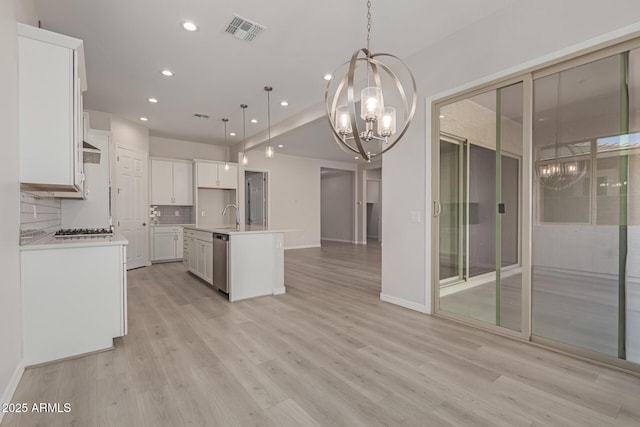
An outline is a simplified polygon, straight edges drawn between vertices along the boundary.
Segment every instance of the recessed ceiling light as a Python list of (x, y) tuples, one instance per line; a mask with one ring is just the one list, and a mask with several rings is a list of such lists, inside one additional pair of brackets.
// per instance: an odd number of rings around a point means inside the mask
[(441, 119), (446, 117), (444, 115), (440, 115), (439, 118), (441, 118)]
[(151, 103), (158, 103), (158, 100), (155, 98), (152, 97), (147, 100)]
[(255, 119), (251, 119), (251, 123), (256, 124), (254, 123), (258, 123), (258, 120), (254, 118)]
[(174, 74), (171, 70), (167, 69), (165, 69), (161, 71), (161, 73), (162, 75), (170, 77), (174, 75)]
[(198, 28), (193, 22), (189, 21), (185, 21), (182, 25), (185, 30), (190, 31), (192, 32), (197, 30)]
[(284, 107), (288, 106), (289, 105), (287, 101), (281, 101), (280, 105)]
[(357, 156), (355, 156), (354, 159), (357, 160), (360, 158)]
[(541, 122), (546, 121), (546, 118), (542, 117), (544, 118), (540, 118), (537, 120)]
[(148, 121), (148, 118), (144, 117), (140, 117), (140, 120), (143, 121)]
[(283, 144), (279, 144), (278, 147), (278, 148), (282, 148), (285, 146)]
[(324, 80), (328, 81), (332, 79), (332, 75), (331, 74), (327, 74), (325, 75), (324, 76)]
[(232, 136), (236, 136), (236, 133), (234, 132), (230, 132), (229, 135)]

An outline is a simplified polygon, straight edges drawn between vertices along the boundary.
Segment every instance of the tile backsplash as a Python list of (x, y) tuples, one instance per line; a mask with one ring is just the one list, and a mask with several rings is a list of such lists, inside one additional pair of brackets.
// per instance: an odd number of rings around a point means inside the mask
[(193, 223), (193, 206), (178, 206), (152, 205), (150, 208), (150, 217), (154, 224), (188, 224)]
[(61, 228), (61, 200), (53, 198), (53, 194), (44, 192), (35, 192), (21, 191), (20, 240), (20, 244), (26, 244), (53, 232)]

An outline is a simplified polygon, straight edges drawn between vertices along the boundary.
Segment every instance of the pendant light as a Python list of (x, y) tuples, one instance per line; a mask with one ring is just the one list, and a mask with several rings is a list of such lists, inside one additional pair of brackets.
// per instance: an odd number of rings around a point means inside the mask
[(275, 158), (275, 152), (273, 147), (271, 144), (271, 140), (270, 117), (270, 92), (274, 89), (270, 86), (265, 86), (264, 89), (266, 91), (267, 95), (268, 118), (268, 142), (266, 147), (265, 156), (268, 158)]
[[(229, 120), (228, 118), (222, 118), (222, 120), (224, 124), (224, 141), (226, 147), (227, 145), (227, 124)], [(225, 162), (224, 169), (225, 171), (229, 171), (230, 167), (228, 162)]]
[[(349, 61), (341, 65), (332, 75), (349, 63), (348, 72), (339, 80), (332, 78), (328, 81), (325, 93), (325, 104), (328, 118), (336, 141), (344, 151), (357, 153), (363, 159), (370, 162), (374, 158), (381, 155), (393, 147), (403, 137), (413, 118), (416, 108), (417, 96), (415, 79), (406, 64), (395, 55), (380, 53), (373, 54), (370, 49), (371, 29), (371, 0), (367, 0), (367, 47), (356, 50)], [(384, 104), (384, 98), (398, 100), (402, 103), (402, 124), (399, 132), (396, 132), (396, 108)], [(360, 115), (356, 115), (356, 80), (366, 82), (366, 86), (360, 92)], [(381, 61), (379, 57), (388, 57), (403, 67), (404, 71), (400, 74)], [(407, 93), (398, 75), (403, 75), (406, 83), (410, 82), (412, 91), (410, 106), (407, 97)], [(387, 83), (387, 90), (383, 90), (383, 82)], [(364, 129), (360, 129), (364, 123)], [(333, 89), (334, 84), (338, 87)]]
[(248, 164), (248, 159), (246, 155), (246, 108), (249, 106), (246, 104), (241, 104), (240, 107), (242, 108), (243, 122), (243, 147), (242, 164), (244, 165)]

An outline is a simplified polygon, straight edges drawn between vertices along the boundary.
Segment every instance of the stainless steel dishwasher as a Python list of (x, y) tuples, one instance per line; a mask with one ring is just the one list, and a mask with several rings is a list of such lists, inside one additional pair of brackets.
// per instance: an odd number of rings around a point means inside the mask
[(228, 284), (228, 251), (229, 237), (227, 234), (215, 233), (213, 235), (213, 284), (215, 288), (227, 294), (229, 293)]

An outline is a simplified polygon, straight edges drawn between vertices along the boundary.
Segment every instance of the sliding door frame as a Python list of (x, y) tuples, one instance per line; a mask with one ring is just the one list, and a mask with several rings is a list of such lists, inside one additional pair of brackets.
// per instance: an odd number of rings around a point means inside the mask
[(628, 51), (640, 48), (640, 31), (636, 29), (625, 34), (615, 33), (587, 42), (540, 60), (536, 65), (526, 64), (519, 69), (515, 68), (492, 80), (481, 83), (473, 87), (463, 87), (456, 93), (428, 99), (430, 113), (426, 118), (429, 123), (431, 146), (430, 162), (431, 172), (431, 192), (433, 202), (439, 199), (439, 142), (440, 138), (439, 115), (440, 107), (467, 98), (519, 82), (523, 82), (523, 145), (522, 168), (522, 210), (520, 230), (522, 234), (521, 254), (522, 274), (522, 314), (521, 333), (463, 316), (441, 310), (440, 305), (439, 266), (437, 257), (439, 241), (439, 224), (435, 202), (433, 205), (431, 228), (431, 257), (427, 261), (431, 266), (431, 308), (434, 315), (453, 320), (508, 337), (530, 342), (535, 345), (606, 366), (618, 368), (640, 374), (640, 364), (621, 359), (550, 339), (531, 335), (532, 314), (531, 305), (532, 228), (534, 219), (533, 207), (533, 80)]
[[(469, 324), (473, 326), (522, 340), (530, 341), (531, 333), (531, 284), (530, 280), (531, 260), (530, 254), (531, 240), (531, 185), (531, 150), (532, 142), (531, 138), (532, 86), (530, 73), (491, 83), (463, 93), (437, 100), (432, 104), (430, 120), (432, 124), (431, 128), (432, 152), (431, 156), (433, 208), (431, 217), (432, 245), (431, 269), (432, 273), (432, 312), (436, 315)], [(484, 93), (521, 83), (523, 88), (523, 131), (522, 135), (523, 153), (521, 163), (521, 184), (519, 189), (521, 201), (519, 219), (520, 228), (519, 233), (521, 237), (520, 247), (519, 262), (522, 268), (521, 309), (521, 317), (520, 332), (440, 309), (439, 254), (440, 228), (439, 208), (440, 196), (440, 146), (439, 142), (441, 137), (440, 122), (440, 107)]]

